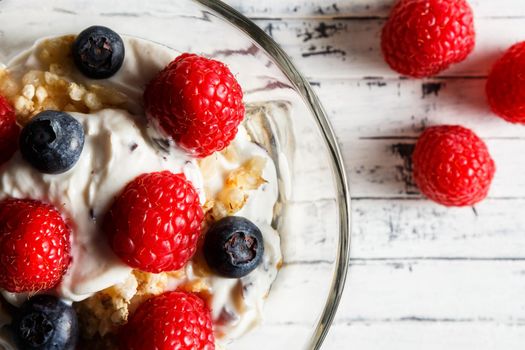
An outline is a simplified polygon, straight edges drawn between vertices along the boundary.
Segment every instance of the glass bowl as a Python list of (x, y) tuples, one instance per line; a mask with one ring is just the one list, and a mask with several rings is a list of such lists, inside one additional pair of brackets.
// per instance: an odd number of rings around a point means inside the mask
[[(15, 1), (5, 0), (0, 3), (0, 21), (2, 25), (0, 52), (0, 62), (7, 62), (22, 50), (31, 46), (37, 38), (77, 32), (93, 24), (105, 25), (122, 34), (134, 36), (160, 43), (180, 52), (195, 52), (224, 62), (229, 65), (243, 87), (248, 110), (265, 126), (261, 131), (253, 127), (252, 136), (269, 151), (277, 166), (280, 188), (280, 196), (273, 225), (281, 233), (283, 264), (266, 302), (263, 324), (231, 344), (227, 349), (245, 349), (259, 343), (272, 349), (319, 349), (326, 335), (338, 306), (345, 280), (349, 256), (349, 192), (341, 155), (332, 129), (318, 99), (307, 82), (280, 47), (251, 21), (220, 1), (210, 0), (147, 1), (139, 0), (118, 1), (96, 0)], [(247, 120), (246, 125), (249, 131), (252, 120)]]

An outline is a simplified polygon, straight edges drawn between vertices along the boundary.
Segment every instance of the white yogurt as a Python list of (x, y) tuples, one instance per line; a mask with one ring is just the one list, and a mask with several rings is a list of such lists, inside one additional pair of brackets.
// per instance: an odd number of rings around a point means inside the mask
[(19, 151), (3, 168), (0, 178), (0, 199), (7, 197), (36, 199), (48, 202), (57, 207), (65, 217), (72, 230), (72, 263), (57, 290), (58, 296), (71, 301), (80, 301), (99, 291), (124, 281), (131, 274), (131, 269), (117, 258), (111, 250), (100, 228), (103, 217), (117, 194), (134, 178), (144, 173), (166, 170), (176, 173), (185, 173), (199, 192), (203, 194), (202, 176), (196, 162), (180, 150), (173, 147), (164, 152), (145, 136), (145, 125), (125, 111), (106, 109), (91, 115), (71, 113), (84, 127), (85, 135), (85, 143), (80, 159), (70, 171), (57, 175), (44, 174), (35, 169), (23, 160)]
[[(265, 254), (262, 265), (243, 279), (227, 279), (216, 276), (209, 276), (205, 278), (212, 291), (211, 308), (216, 331), (223, 344), (245, 333), (261, 321), (264, 301), (277, 274), (281, 256), (279, 235), (271, 226), (273, 211), (278, 195), (278, 185), (275, 165), (264, 149), (251, 142), (243, 127), (233, 142), (239, 156), (238, 162), (231, 162), (219, 154), (212, 155), (220, 160), (212, 176), (206, 184), (195, 160), (173, 145), (167, 150), (156, 143), (151, 136), (160, 135), (147, 126), (140, 102), (144, 85), (178, 53), (161, 45), (134, 38), (125, 37), (126, 55), (125, 62), (119, 73), (109, 80), (100, 82), (115, 87), (129, 96), (131, 102), (126, 106), (132, 114), (124, 110), (106, 109), (90, 115), (78, 113), (70, 113), (84, 126), (86, 138), (82, 155), (73, 169), (61, 175), (46, 175), (35, 170), (26, 163), (17, 152), (13, 158), (0, 169), (0, 199), (9, 196), (19, 198), (34, 198), (52, 203), (67, 217), (73, 233), (72, 242), (72, 265), (55, 292), (66, 301), (80, 301), (103, 289), (124, 282), (132, 271), (114, 255), (100, 229), (102, 219), (113, 199), (126, 184), (140, 174), (155, 171), (167, 170), (177, 173), (183, 172), (197, 189), (203, 202), (206, 193), (214, 194), (220, 190), (228, 173), (252, 157), (259, 156), (268, 159), (262, 176), (267, 182), (258, 189), (250, 192), (248, 201), (238, 214), (253, 221), (261, 229), (265, 243)], [(12, 71), (23, 72), (32, 69), (41, 69), (33, 48), (13, 61), (9, 66)], [(0, 308), (0, 349), (11, 350), (9, 337), (4, 326), (10, 321), (5, 311)], [(26, 295), (3, 292), (5, 299), (14, 304), (18, 304), (26, 300)], [(186, 267), (187, 278), (191, 280), (195, 277), (191, 261)], [(83, 84), (88, 79), (76, 74), (74, 80)], [(170, 283), (172, 288), (185, 281), (175, 280)]]
[[(257, 156), (265, 158), (267, 163), (261, 176), (267, 181), (256, 190), (250, 192), (248, 200), (241, 210), (234, 215), (247, 218), (256, 224), (262, 232), (265, 250), (263, 261), (253, 272), (241, 279), (230, 279), (213, 276), (205, 278), (206, 284), (210, 286), (213, 294), (211, 305), (212, 316), (217, 334), (223, 335), (220, 343), (227, 343), (250, 330), (261, 322), (264, 302), (276, 277), (281, 259), (280, 239), (279, 235), (271, 226), (273, 216), (274, 206), (278, 198), (277, 176), (275, 165), (265, 150), (251, 142), (244, 128), (240, 128), (237, 136), (232, 144), (238, 154), (238, 160), (233, 163), (220, 154), (214, 154), (218, 161), (215, 173), (211, 180), (205, 177), (204, 187), (207, 193), (212, 195), (220, 190), (225, 178), (230, 171), (237, 168), (250, 158)], [(193, 276), (193, 264), (188, 264), (186, 271), (187, 276)]]

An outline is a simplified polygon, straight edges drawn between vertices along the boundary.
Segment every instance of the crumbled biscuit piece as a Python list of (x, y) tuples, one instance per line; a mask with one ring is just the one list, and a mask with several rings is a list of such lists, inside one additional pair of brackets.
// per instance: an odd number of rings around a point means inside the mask
[(70, 35), (47, 40), (40, 44), (37, 50), (37, 57), (45, 70), (31, 70), (25, 73), (18, 81), (11, 76), (7, 70), (0, 68), (0, 93), (9, 98), (15, 108), (18, 121), (24, 126), (32, 117), (42, 111), (50, 109), (87, 113), (97, 111), (104, 108), (122, 107), (128, 100), (126, 95), (115, 89), (92, 83), (87, 86), (74, 82), (70, 72), (74, 70), (70, 48), (75, 36)]
[[(257, 189), (266, 182), (262, 176), (263, 171), (267, 160), (259, 156), (255, 156), (247, 161), (240, 167), (230, 172), (226, 178), (224, 186), (214, 199), (210, 199), (206, 206), (212, 209), (207, 212), (209, 218), (213, 221), (215, 221), (229, 215), (233, 215), (243, 207), (248, 199), (249, 195), (249, 191)], [(202, 169), (203, 172), (212, 171), (212, 162), (202, 164), (210, 169)]]
[(102, 108), (102, 103), (96, 94), (92, 93), (93, 92), (88, 92), (83, 96), (82, 100), (87, 107), (91, 110), (98, 110)]
[(36, 92), (35, 86), (31, 84), (28, 84), (24, 86), (22, 90), (22, 94), (26, 99), (31, 100), (32, 100), (35, 95), (35, 90)]
[(18, 94), (20, 90), (20, 86), (19, 85), (10, 75), (6, 69), (0, 69), (0, 93), (4, 96), (8, 98), (12, 99)]
[(138, 283), (137, 292), (138, 295), (156, 295), (160, 294), (166, 290), (168, 283), (168, 273), (161, 273), (155, 274), (141, 271), (137, 270), (133, 270), (133, 274), (137, 280)]
[(55, 70), (59, 66), (63, 69), (68, 66), (72, 65), (71, 47), (75, 39), (75, 35), (67, 35), (56, 38), (46, 40), (39, 46), (37, 54), (38, 58), (42, 64), (47, 65), (47, 69), (51, 70)]
[(84, 87), (75, 83), (71, 83), (68, 87), (68, 94), (71, 100), (76, 101), (81, 101), (87, 91)]
[(38, 103), (41, 104), (45, 101), (48, 96), (47, 90), (43, 87), (39, 85), (35, 92), (35, 95)]
[(206, 282), (204, 279), (197, 279), (183, 285), (181, 288), (189, 292), (196, 293), (208, 292), (210, 291), (210, 287)]
[[(135, 270), (128, 278), (125, 282), (106, 289), (81, 302), (73, 304), (78, 314), (82, 334), (85, 338), (90, 339), (97, 336), (103, 337), (110, 333), (114, 332), (119, 326), (127, 322), (129, 315), (143, 302), (152, 296), (160, 294), (166, 291), (168, 287), (168, 276), (184, 279), (186, 274), (182, 271), (154, 274)], [(199, 286), (195, 285), (193, 289), (197, 290)]]
[(133, 274), (125, 282), (102, 291), (83, 301), (73, 304), (79, 317), (80, 328), (83, 336), (89, 339), (97, 335), (104, 336), (109, 333), (114, 332), (117, 327), (127, 321), (129, 314), (129, 305), (131, 298), (137, 293), (138, 282)]
[(22, 95), (15, 97), (14, 103), (14, 107), (17, 112), (23, 115), (25, 115), (29, 113), (33, 110), (34, 104), (31, 100), (29, 100), (23, 96)]

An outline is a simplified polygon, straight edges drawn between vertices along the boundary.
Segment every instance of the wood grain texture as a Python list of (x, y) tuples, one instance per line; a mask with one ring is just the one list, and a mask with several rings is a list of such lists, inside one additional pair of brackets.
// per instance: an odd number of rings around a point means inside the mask
[[(349, 174), (353, 203), (352, 258), (348, 283), (336, 321), (325, 344), (325, 349), (440, 349), (465, 350), (522, 349), (525, 343), (525, 305), (521, 296), (525, 290), (525, 217), (520, 213), (525, 206), (525, 182), (522, 178), (525, 166), (522, 155), (525, 150), (525, 127), (505, 123), (492, 114), (485, 101), (484, 85), (491, 65), (508, 46), (525, 38), (525, 4), (520, 0), (470, 0), (476, 16), (477, 45), (473, 54), (464, 62), (431, 79), (421, 80), (405, 79), (389, 69), (382, 59), (379, 47), (380, 32), (394, 0), (341, 0), (319, 1), (310, 0), (264, 1), (228, 0), (227, 2), (249, 16), (281, 45), (311, 82), (324, 105), (336, 132)], [(426, 200), (420, 195), (411, 178), (411, 153), (417, 137), (427, 125), (461, 124), (473, 129), (485, 140), (499, 168), (488, 199), (474, 207), (446, 208)], [(307, 228), (298, 219), (294, 224), (302, 228), (305, 237), (288, 252), (292, 258), (284, 269), (313, 276), (326, 274), (331, 257), (315, 239), (318, 231), (336, 232), (337, 223), (326, 221)], [(334, 204), (322, 195), (329, 189), (313, 186), (310, 191), (299, 197), (301, 210), (312, 211), (335, 209)], [(310, 330), (304, 326), (299, 312), (296, 321), (285, 326), (293, 337), (308, 337)], [(260, 337), (262, 343), (273, 330), (277, 338), (285, 325), (270, 325)], [(299, 166), (312, 179), (318, 165), (313, 161)], [(315, 276), (304, 282), (304, 289), (316, 288)], [(283, 340), (283, 347), (293, 348), (293, 343)], [(319, 199), (314, 203), (307, 203), (309, 197)], [(309, 249), (313, 243), (318, 249)]]
[[(399, 258), (401, 259), (352, 259), (350, 267), (350, 276), (336, 323), (341, 325), (348, 324), (400, 323), (420, 321), (426, 323), (475, 323), (496, 324), (512, 326), (525, 324), (525, 301), (521, 296), (525, 287), (525, 259), (503, 259), (497, 260), (485, 259), (435, 259), (431, 258), (419, 259)], [(285, 267), (275, 286), (280, 296), (295, 292), (290, 283), (298, 284), (306, 291), (312, 291), (301, 297), (307, 306), (310, 299), (315, 300), (315, 291), (324, 288), (319, 277), (331, 272), (331, 265), (323, 263), (289, 265)], [(286, 322), (275, 322), (283, 325), (290, 324), (309, 325), (308, 318), (311, 314), (312, 308), (302, 308), (286, 315)], [(286, 310), (286, 305), (278, 303), (285, 299), (269, 299), (273, 306), (267, 309), (267, 318), (279, 321), (279, 314)], [(305, 276), (301, 278), (286, 279), (286, 275)]]
[[(248, 16), (254, 18), (281, 18), (285, 19), (296, 18), (311, 18), (354, 17), (359, 18), (382, 17), (386, 17), (395, 0), (285, 0), (266, 0), (262, 1), (240, 0), (227, 0), (225, 2), (236, 8)], [(519, 2), (519, 0), (501, 0), (497, 1), (489, 0), (471, 0), (470, 3), (477, 17), (487, 17), (491, 18), (504, 17), (516, 17), (525, 16), (525, 9)]]
[[(409, 198), (414, 199), (423, 198), (412, 180), (412, 163), (411, 158), (416, 138), (401, 137), (360, 138), (354, 138), (346, 136), (339, 136), (339, 141), (343, 151), (343, 156), (349, 177), (351, 196), (355, 199), (387, 199), (396, 200)], [(510, 199), (520, 199), (525, 198), (525, 179), (516, 175), (521, 173), (525, 167), (525, 158), (517, 156), (517, 152), (525, 151), (525, 138), (508, 136), (510, 138), (486, 138), (485, 141), (497, 165), (497, 170), (489, 194), (489, 198)], [(318, 199), (327, 198), (326, 194), (331, 192), (330, 185), (319, 181), (314, 186), (310, 186), (308, 191), (297, 194), (296, 199), (306, 201), (313, 198)], [(326, 176), (326, 172), (319, 172), (308, 166), (303, 166), (299, 173), (309, 180), (297, 179), (297, 185), (307, 185), (309, 181)], [(336, 129), (340, 123), (333, 122)]]
[[(462, 349), (489, 350), (514, 349), (521, 349), (525, 335), (525, 327), (521, 325), (506, 326), (487, 323), (457, 322), (446, 323), (440, 322), (423, 322), (416, 320), (401, 322), (336, 324), (330, 329), (330, 334), (322, 349), (345, 350), (351, 349), (382, 350), (390, 349), (421, 350), (423, 346), (425, 350)], [(297, 325), (289, 325), (286, 329), (289, 337), (282, 337), (283, 326), (269, 326), (264, 334), (254, 333), (254, 344), (264, 344), (268, 337), (277, 342), (276, 346), (285, 349), (295, 349), (291, 340), (309, 336), (311, 329)]]
[[(293, 18), (284, 20), (273, 20), (263, 19), (254, 21), (276, 40), (286, 51), (296, 63), (298, 67), (308, 78), (332, 78), (336, 79), (374, 77), (399, 77), (397, 73), (389, 69), (388, 65), (383, 60), (380, 49), (380, 35), (385, 19), (305, 19)], [(476, 18), (477, 36), (477, 45), (472, 55), (465, 61), (448, 69), (439, 75), (443, 77), (455, 76), (462, 77), (485, 77), (494, 59), (512, 44), (523, 39), (523, 27), (525, 27), (525, 18), (521, 17), (514, 18)], [(503, 31), (505, 35), (499, 35)]]
[[(493, 116), (485, 102), (484, 83), (491, 64), (512, 43), (525, 39), (525, 5), (523, 0), (470, 0), (476, 15), (477, 47), (469, 59), (432, 79), (416, 80), (401, 78), (384, 63), (379, 48), (380, 32), (394, 0), (226, 0), (230, 4), (248, 15), (283, 47), (312, 83), (328, 113), (340, 143), (349, 175), (353, 202), (352, 256), (348, 285), (336, 320), (325, 345), (325, 349), (462, 350), (519, 350), (525, 343), (525, 217), (522, 212), (525, 205), (525, 127), (508, 124)], [(423, 199), (411, 179), (410, 155), (417, 137), (426, 126), (445, 123), (462, 124), (473, 129), (486, 140), (499, 168), (488, 200), (472, 208), (446, 208)], [(273, 313), (268, 319), (291, 318), (290, 322), (268, 324), (263, 333), (255, 332), (246, 347), (276, 341), (275, 347), (293, 349), (297, 339), (303, 339), (312, 333), (305, 321), (313, 318), (308, 304), (318, 303), (314, 296), (330, 287), (320, 282), (332, 273), (330, 266), (338, 223), (328, 217), (308, 226), (297, 216), (289, 224), (304, 234), (283, 247), (286, 261), (275, 288), (284, 294), (299, 282), (306, 296), (304, 309), (285, 316)], [(142, 8), (143, 0), (117, 0), (111, 3), (127, 4), (126, 12), (92, 5), (91, 0), (55, 0), (55, 12), (70, 15), (78, 26), (89, 25), (82, 11), (93, 11), (99, 23), (111, 26), (123, 33), (133, 31), (133, 27), (147, 21), (153, 38), (162, 42), (173, 40), (173, 33), (164, 29), (178, 27), (174, 20), (180, 3), (172, 0), (154, 0), (146, 13)], [(315, 159), (316, 149), (312, 146), (310, 161), (299, 163), (299, 171), (309, 176), (297, 176), (297, 186), (311, 189), (297, 194), (293, 209), (303, 213), (335, 212), (336, 206), (328, 194), (334, 190), (315, 185), (316, 176), (325, 176), (323, 161)], [(50, 20), (48, 26), (57, 32), (70, 31), (70, 22), (56, 23)], [(204, 50), (206, 40), (217, 40), (211, 33), (202, 33), (196, 49)], [(271, 313), (288, 309), (276, 299), (277, 307), (267, 308)], [(18, 2), (20, 19), (26, 15), (26, 2)], [(198, 11), (187, 16), (205, 21), (204, 15)], [(16, 18), (2, 27), (3, 31), (19, 23)], [(228, 50), (237, 43), (224, 43)], [(28, 26), (28, 33), (39, 29)]]

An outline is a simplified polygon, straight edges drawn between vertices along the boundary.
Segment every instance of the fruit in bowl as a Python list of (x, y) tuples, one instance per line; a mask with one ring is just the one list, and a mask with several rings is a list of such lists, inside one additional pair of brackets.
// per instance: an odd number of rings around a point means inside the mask
[[(180, 54), (168, 48), (145, 40), (120, 35), (108, 28), (93, 25), (79, 34), (42, 39), (17, 57), (0, 74), (0, 132), (9, 142), (0, 142), (4, 156), (0, 168), (0, 256), (3, 272), (0, 282), (2, 301), (0, 329), (10, 331), (0, 341), (7, 348), (24, 349), (30, 346), (36, 349), (111, 348), (178, 347), (182, 349), (211, 348), (242, 335), (260, 321), (263, 304), (281, 264), (280, 235), (270, 226), (279, 192), (275, 164), (265, 149), (254, 142), (243, 124), (246, 112), (241, 87), (228, 67), (217, 61), (193, 54)], [(168, 331), (174, 337), (162, 337)]]

